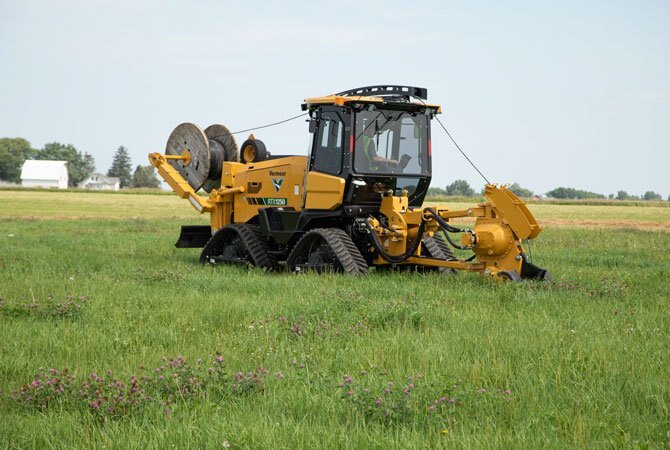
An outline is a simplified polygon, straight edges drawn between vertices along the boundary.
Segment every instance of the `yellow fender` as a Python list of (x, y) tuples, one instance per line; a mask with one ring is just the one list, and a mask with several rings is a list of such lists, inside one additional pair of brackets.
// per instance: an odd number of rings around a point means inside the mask
[(528, 209), (524, 202), (505, 186), (498, 187), (495, 185), (487, 184), (485, 190), (484, 195), (498, 212), (500, 217), (506, 220), (516, 236), (520, 239), (533, 239), (541, 233), (541, 228), (532, 214)]

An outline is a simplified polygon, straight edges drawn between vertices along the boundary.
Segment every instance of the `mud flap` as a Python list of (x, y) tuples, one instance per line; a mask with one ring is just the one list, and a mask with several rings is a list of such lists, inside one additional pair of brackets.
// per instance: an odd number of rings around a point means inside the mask
[(211, 227), (208, 225), (206, 226), (182, 226), (180, 235), (178, 240), (175, 244), (175, 247), (180, 248), (202, 248), (208, 242), (212, 235)]
[(540, 268), (537, 266), (529, 262), (526, 255), (522, 254), (523, 261), (521, 271), (521, 278), (526, 279), (530, 279), (546, 281), (552, 280), (551, 279), (550, 273), (545, 269)]

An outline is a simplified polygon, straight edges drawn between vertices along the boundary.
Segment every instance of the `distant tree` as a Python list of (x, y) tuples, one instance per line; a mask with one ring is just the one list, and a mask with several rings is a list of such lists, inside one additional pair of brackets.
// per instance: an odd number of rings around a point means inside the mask
[(604, 195), (583, 190), (573, 189), (575, 188), (558, 187), (546, 193), (547, 196), (558, 199), (598, 199), (605, 198)]
[(126, 148), (122, 146), (120, 146), (115, 153), (113, 160), (112, 165), (108, 171), (107, 176), (114, 177), (118, 177), (120, 180), (120, 187), (123, 188), (130, 187), (132, 182), (132, 165), (130, 157)]
[(438, 187), (430, 187), (428, 190), (427, 195), (432, 196), (443, 196), (447, 195), (447, 193), (445, 189)]
[(95, 171), (95, 162), (93, 156), (87, 153), (83, 154), (70, 144), (65, 145), (57, 142), (46, 143), (43, 149), (38, 150), (35, 159), (44, 160), (62, 160), (67, 161), (68, 177), (68, 185), (71, 187), (75, 186), (86, 178)]
[(132, 188), (156, 188), (160, 187), (160, 182), (156, 176), (153, 165), (144, 166), (138, 165), (135, 170), (132, 180)]
[(609, 194), (608, 195), (608, 199), (615, 199), (615, 195), (611, 193)]
[(563, 199), (574, 198), (576, 197), (572, 196), (574, 189), (561, 187), (558, 187), (546, 193), (547, 196), (552, 198)]
[(0, 141), (0, 179), (6, 181), (19, 183), (23, 164), (26, 159), (30, 159), (35, 156), (36, 150), (32, 149), (31, 144), (26, 140), (22, 138), (2, 138)]
[(626, 191), (621, 190), (617, 192), (616, 200), (638, 200), (641, 199), (637, 196), (628, 194)]
[(533, 197), (534, 193), (530, 190), (522, 187), (517, 183), (513, 183), (512, 185), (508, 186), (508, 189), (518, 196), (518, 197), (527, 198)]
[(645, 200), (662, 200), (662, 196), (660, 194), (653, 191), (649, 191), (645, 192), (642, 198)]
[(446, 195), (455, 196), (462, 196), (471, 197), (476, 195), (475, 191), (470, 186), (467, 181), (459, 179), (460, 180), (456, 180), (445, 188)]

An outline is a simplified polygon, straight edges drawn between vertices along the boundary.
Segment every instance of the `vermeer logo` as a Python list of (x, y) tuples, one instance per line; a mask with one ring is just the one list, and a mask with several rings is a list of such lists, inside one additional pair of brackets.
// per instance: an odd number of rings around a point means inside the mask
[(281, 191), (280, 190), (287, 172), (283, 171), (269, 170), (269, 174), (271, 178), (272, 183), (276, 191), (277, 192)]
[(272, 178), (272, 183), (277, 193), (278, 192), (279, 192), (284, 180), (284, 178)]

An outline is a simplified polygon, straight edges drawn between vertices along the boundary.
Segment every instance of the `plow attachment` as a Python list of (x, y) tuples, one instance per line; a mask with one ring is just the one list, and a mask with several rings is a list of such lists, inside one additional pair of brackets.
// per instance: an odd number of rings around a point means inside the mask
[(181, 227), (181, 232), (177, 242), (175, 243), (175, 247), (180, 248), (202, 248), (208, 242), (212, 235), (211, 225), (203, 226), (196, 225), (186, 226), (187, 225)]

